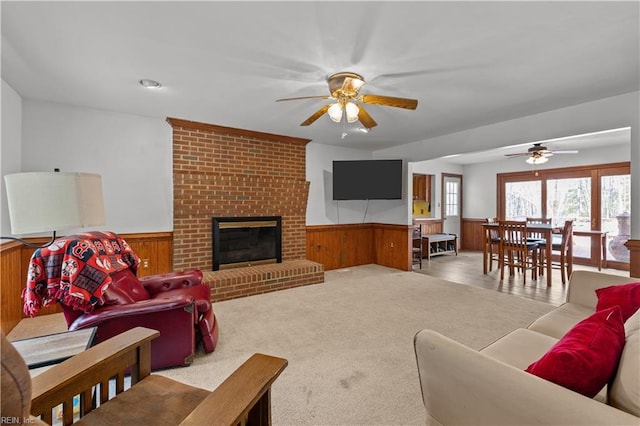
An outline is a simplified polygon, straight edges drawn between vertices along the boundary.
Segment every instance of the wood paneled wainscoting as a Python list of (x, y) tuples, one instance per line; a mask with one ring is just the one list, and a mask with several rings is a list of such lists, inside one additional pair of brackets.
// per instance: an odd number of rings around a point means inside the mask
[[(33, 253), (34, 249), (13, 241), (0, 245), (0, 324), (4, 333), (8, 334), (23, 317), (22, 290), (25, 286), (29, 261)], [(170, 272), (172, 268), (173, 246), (173, 232), (158, 232), (156, 233), (142, 233), (120, 234), (142, 260), (137, 276), (143, 276)], [(31, 243), (41, 245), (48, 242), (49, 238), (40, 237), (25, 239)], [(60, 308), (56, 305), (41, 310), (38, 315), (60, 312)]]
[(473, 250), (482, 251), (483, 249), (484, 235), (484, 231), (482, 224), (486, 222), (486, 219), (477, 219), (463, 218), (461, 222), (461, 233), (460, 248), (466, 250)]
[(367, 223), (362, 224), (320, 225), (307, 226), (306, 250), (307, 259), (323, 264), (325, 270), (330, 270), (372, 263), (408, 271), (412, 269), (411, 251), (412, 237), (412, 225)]

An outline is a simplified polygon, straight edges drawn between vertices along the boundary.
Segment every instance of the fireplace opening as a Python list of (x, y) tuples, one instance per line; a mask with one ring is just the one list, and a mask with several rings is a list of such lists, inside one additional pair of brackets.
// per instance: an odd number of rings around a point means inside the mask
[(247, 266), (269, 263), (282, 263), (281, 246), (281, 216), (261, 216), (259, 217), (213, 217), (213, 263), (213, 270)]

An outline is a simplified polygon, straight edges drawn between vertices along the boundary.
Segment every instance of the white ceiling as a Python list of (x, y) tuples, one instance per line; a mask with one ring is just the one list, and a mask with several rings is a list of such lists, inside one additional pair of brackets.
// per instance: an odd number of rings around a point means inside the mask
[[(24, 97), (154, 117), (172, 117), (309, 139), (316, 142), (374, 150), (404, 144), (467, 129), (639, 90), (639, 5), (638, 1), (460, 2), (140, 2), (1, 2), (2, 78)], [(370, 105), (366, 108), (379, 125), (367, 134), (356, 131), (357, 123), (348, 127), (349, 135), (341, 140), (341, 126), (330, 121), (326, 115), (307, 128), (298, 125), (327, 101), (317, 100), (274, 102), (279, 98), (328, 94), (325, 76), (338, 71), (354, 71), (364, 76), (367, 82), (360, 92), (419, 99), (417, 111)], [(164, 86), (158, 90), (143, 89), (137, 82), (143, 78), (158, 80)]]

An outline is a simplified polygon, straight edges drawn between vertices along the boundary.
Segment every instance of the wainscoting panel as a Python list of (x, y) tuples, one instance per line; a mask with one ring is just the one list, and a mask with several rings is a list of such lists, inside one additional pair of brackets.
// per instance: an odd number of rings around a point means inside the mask
[(369, 224), (320, 225), (307, 226), (307, 259), (323, 264), (325, 271), (329, 270), (374, 263), (404, 270), (411, 270), (411, 226), (403, 225)]
[[(0, 320), (2, 329), (5, 334), (9, 333), (23, 317), (23, 305), (21, 295), (26, 283), (28, 265), (34, 249), (15, 242), (0, 244)], [(141, 266), (138, 272), (138, 276), (142, 276), (170, 272), (172, 268), (173, 238), (172, 232), (118, 234), (123, 237), (140, 258), (148, 261), (148, 267)], [(43, 315), (60, 312), (60, 308), (56, 305), (41, 310), (38, 315)], [(50, 239), (39, 237), (26, 239), (31, 243), (41, 245), (47, 243)]]
[(346, 224), (344, 225), (325, 225), (307, 226), (306, 245), (307, 259), (324, 265), (324, 271), (366, 264), (374, 263), (374, 237), (372, 224)]
[(413, 226), (401, 225), (379, 224), (374, 224), (375, 240), (375, 245), (376, 249), (375, 256), (375, 263), (381, 265), (408, 271), (412, 270), (412, 238)]
[(443, 232), (443, 219), (414, 219), (414, 223), (420, 225), (422, 234), (437, 234)]
[(463, 218), (461, 222), (461, 228), (462, 238), (460, 242), (460, 249), (483, 251), (483, 240), (484, 240), (482, 223), (485, 223), (485, 219), (469, 219)]

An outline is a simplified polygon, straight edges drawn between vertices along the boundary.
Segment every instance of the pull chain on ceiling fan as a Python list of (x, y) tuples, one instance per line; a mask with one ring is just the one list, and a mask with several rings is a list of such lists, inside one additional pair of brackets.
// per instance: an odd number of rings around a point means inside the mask
[(322, 107), (300, 124), (307, 127), (327, 112), (332, 121), (339, 123), (343, 121), (343, 139), (346, 132), (344, 128), (346, 122), (360, 121), (366, 129), (370, 129), (378, 125), (361, 104), (366, 104), (386, 106), (415, 110), (418, 104), (418, 100), (370, 94), (359, 95), (360, 88), (366, 83), (361, 75), (351, 72), (340, 72), (327, 76), (330, 96), (312, 96), (278, 99), (277, 102), (282, 101), (309, 99), (330, 99), (335, 102)]

